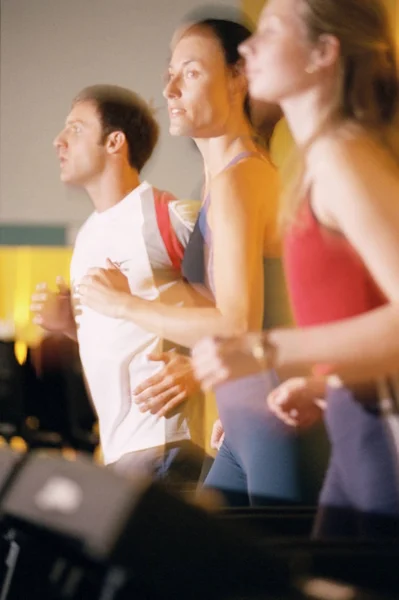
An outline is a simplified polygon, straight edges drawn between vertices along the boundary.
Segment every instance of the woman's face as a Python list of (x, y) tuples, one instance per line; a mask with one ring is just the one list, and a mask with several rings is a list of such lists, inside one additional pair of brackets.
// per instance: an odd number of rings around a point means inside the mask
[(241, 45), (239, 50), (246, 62), (246, 72), (248, 79), (249, 91), (252, 98), (275, 103), (280, 103), (289, 97), (302, 92), (312, 83), (307, 69), (311, 62), (312, 47), (307, 40), (305, 27), (300, 14), (302, 0), (270, 0), (264, 8), (259, 20), (257, 31), (252, 37)]
[(225, 127), (231, 112), (233, 77), (231, 70), (226, 65), (224, 54), (219, 42), (213, 34), (205, 29), (194, 27), (181, 36), (174, 47), (168, 70), (167, 83), (164, 89), (164, 96), (167, 100), (170, 123), (170, 134), (178, 136), (189, 136), (195, 138), (202, 138), (215, 137), (224, 133)]

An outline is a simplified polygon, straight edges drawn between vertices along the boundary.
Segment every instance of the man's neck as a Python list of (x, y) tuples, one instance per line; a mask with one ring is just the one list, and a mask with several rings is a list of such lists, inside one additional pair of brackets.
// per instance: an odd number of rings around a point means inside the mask
[(97, 212), (103, 212), (114, 206), (124, 199), (127, 195), (140, 185), (140, 181), (139, 176), (136, 170), (130, 168), (122, 172), (103, 173), (96, 179), (91, 181), (85, 188), (92, 202), (94, 207)]

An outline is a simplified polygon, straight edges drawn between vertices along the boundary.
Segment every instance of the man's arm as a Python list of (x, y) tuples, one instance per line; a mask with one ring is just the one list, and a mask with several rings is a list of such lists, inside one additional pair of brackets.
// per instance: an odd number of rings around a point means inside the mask
[(47, 283), (39, 283), (36, 288), (31, 300), (31, 310), (34, 314), (33, 322), (47, 331), (61, 333), (76, 341), (77, 341), (77, 329), (72, 306), (70, 290), (64, 281), (62, 277), (57, 277), (56, 282), (58, 290), (55, 292), (49, 290)]

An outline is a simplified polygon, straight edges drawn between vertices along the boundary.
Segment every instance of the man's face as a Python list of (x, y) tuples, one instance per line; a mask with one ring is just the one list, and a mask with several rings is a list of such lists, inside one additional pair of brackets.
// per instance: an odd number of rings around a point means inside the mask
[(89, 185), (103, 173), (107, 160), (107, 153), (102, 141), (102, 127), (95, 103), (91, 101), (83, 101), (75, 104), (67, 117), (64, 128), (53, 141), (60, 161), (61, 179), (64, 183), (85, 187)]

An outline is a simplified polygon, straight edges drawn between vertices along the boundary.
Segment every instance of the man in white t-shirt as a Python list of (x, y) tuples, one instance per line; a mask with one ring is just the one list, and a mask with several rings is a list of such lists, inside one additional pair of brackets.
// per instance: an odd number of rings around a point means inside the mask
[[(93, 203), (94, 211), (81, 228), (77, 236), (71, 264), (71, 285), (74, 290), (90, 268), (107, 266), (107, 258), (126, 274), (131, 292), (144, 298), (183, 305), (191, 302), (191, 294), (181, 281), (179, 261), (196, 219), (196, 203), (176, 201), (170, 194), (155, 189), (149, 183), (140, 181), (139, 174), (151, 155), (158, 140), (158, 126), (149, 107), (141, 98), (129, 90), (117, 86), (97, 85), (85, 89), (75, 98), (63, 129), (54, 142), (59, 157), (62, 182), (84, 188)], [(134, 389), (165, 366), (164, 362), (151, 360), (148, 355), (168, 359), (164, 340), (130, 322), (107, 317), (75, 303), (74, 296), (59, 279), (57, 293), (51, 292), (45, 284), (39, 284), (32, 300), (32, 310), (35, 314), (34, 321), (48, 331), (62, 332), (77, 340), (86, 381), (98, 416), (101, 442), (105, 464), (112, 465), (121, 472), (128, 473), (140, 468), (160, 477), (169, 477), (174, 470), (193, 482), (199, 475), (200, 463), (197, 443), (202, 434), (202, 402), (197, 398), (190, 398), (164, 417), (141, 411), (134, 397)], [(195, 390), (195, 384), (188, 369), (185, 390)]]

